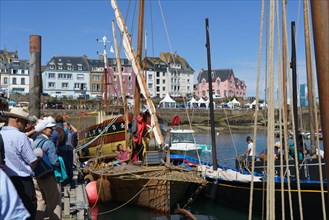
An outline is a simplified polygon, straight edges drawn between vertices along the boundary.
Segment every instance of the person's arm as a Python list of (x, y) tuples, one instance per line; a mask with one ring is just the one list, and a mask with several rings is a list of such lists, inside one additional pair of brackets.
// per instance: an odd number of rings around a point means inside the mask
[(71, 127), (71, 128), (73, 132), (77, 132), (77, 128), (76, 128), (71, 124), (68, 125)]
[(36, 132), (35, 129), (33, 129), (25, 133), (28, 137), (30, 137)]
[(29, 164), (29, 166), (33, 169), (31, 170), (35, 169), (36, 165), (37, 166), (38, 161), (36, 160)]

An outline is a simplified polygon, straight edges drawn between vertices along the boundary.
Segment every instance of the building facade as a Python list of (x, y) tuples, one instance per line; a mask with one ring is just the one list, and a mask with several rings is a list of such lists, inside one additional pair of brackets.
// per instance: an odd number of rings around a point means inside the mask
[(1, 90), (6, 93), (8, 98), (10, 98), (10, 94), (15, 93), (28, 94), (29, 92), (29, 62), (30, 61), (26, 60), (14, 59), (16, 60), (12, 60), (9, 62), (1, 62), (0, 65), (0, 80)]
[(149, 90), (152, 97), (164, 98), (167, 93), (172, 97), (184, 97), (193, 95), (193, 87), (194, 71), (189, 65), (184, 58), (181, 57), (176, 54), (164, 53), (160, 53), (160, 57), (148, 57), (146, 60), (146, 78), (147, 86)]
[[(244, 99), (246, 98), (246, 91), (247, 87), (244, 81), (236, 78), (232, 69), (216, 69), (212, 70), (211, 77), (212, 87), (212, 91), (214, 96), (219, 98), (236, 97), (240, 97)], [(198, 83), (195, 88), (195, 92), (194, 95), (196, 96), (205, 98), (205, 97), (209, 98), (209, 84), (208, 71), (202, 69), (198, 76)]]

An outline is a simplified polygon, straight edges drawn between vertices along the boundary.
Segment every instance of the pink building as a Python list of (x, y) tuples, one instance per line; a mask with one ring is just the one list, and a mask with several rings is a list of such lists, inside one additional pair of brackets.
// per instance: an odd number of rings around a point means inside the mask
[[(247, 86), (246, 86), (244, 81), (239, 79), (235, 77), (232, 69), (217, 69), (212, 71), (212, 85), (213, 93), (214, 97), (220, 98), (233, 97), (239, 97), (246, 98), (246, 90)], [(204, 70), (202, 69), (198, 76), (198, 83), (196, 87), (194, 92), (196, 96), (201, 97), (205, 97), (209, 98), (208, 70)]]

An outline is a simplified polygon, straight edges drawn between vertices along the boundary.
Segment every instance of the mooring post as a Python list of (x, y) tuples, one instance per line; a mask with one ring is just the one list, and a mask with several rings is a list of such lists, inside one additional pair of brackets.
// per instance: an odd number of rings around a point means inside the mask
[(30, 35), (30, 54), (29, 75), (29, 113), (30, 115), (34, 115), (38, 118), (40, 118), (40, 105), (41, 83), (41, 36), (37, 35)]

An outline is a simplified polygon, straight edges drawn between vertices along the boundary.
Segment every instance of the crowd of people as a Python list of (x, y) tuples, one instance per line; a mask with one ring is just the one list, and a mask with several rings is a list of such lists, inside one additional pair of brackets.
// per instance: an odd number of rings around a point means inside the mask
[(65, 122), (62, 116), (50, 116), (39, 118), (30, 115), (21, 108), (13, 108), (9, 111), (1, 111), (0, 120), (0, 177), (1, 181), (0, 200), (0, 219), (43, 219), (47, 216), (51, 219), (62, 219), (61, 187), (66, 186), (74, 188), (76, 183), (73, 180), (73, 150), (77, 144), (77, 130), (72, 124)]

